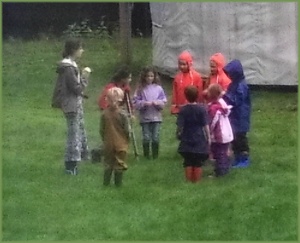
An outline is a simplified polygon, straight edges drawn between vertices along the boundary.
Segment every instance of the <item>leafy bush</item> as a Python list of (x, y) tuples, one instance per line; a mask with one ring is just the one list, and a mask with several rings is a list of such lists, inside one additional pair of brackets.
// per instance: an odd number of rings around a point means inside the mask
[(105, 21), (105, 16), (102, 16), (101, 19), (97, 25), (91, 25), (89, 19), (85, 19), (79, 23), (75, 23), (68, 25), (68, 27), (64, 32), (63, 30), (63, 35), (66, 37), (71, 37), (90, 38), (111, 39), (113, 38), (113, 34), (116, 31), (117, 27), (115, 27), (115, 29), (111, 34), (108, 29), (107, 24)]

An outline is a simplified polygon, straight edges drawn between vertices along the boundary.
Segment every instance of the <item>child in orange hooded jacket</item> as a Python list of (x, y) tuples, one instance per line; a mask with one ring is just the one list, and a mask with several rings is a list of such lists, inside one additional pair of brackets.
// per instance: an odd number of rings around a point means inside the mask
[(226, 91), (231, 81), (224, 72), (223, 69), (226, 63), (225, 58), (221, 53), (216, 53), (210, 57), (210, 69), (211, 71), (209, 79), (209, 84), (219, 84), (224, 92), (225, 91)]
[[(212, 101), (208, 96), (208, 88), (211, 84), (219, 84), (221, 87), (223, 91), (222, 92), (222, 96), (226, 91), (231, 81), (222, 69), (225, 67), (226, 61), (224, 55), (221, 53), (214, 53), (210, 58), (210, 73), (208, 82), (205, 86), (207, 87), (203, 92), (203, 96), (205, 100), (206, 104)], [(230, 148), (228, 150), (228, 155), (232, 154), (232, 152)], [(213, 160), (211, 154), (209, 159)]]
[(187, 104), (188, 102), (184, 94), (184, 90), (187, 86), (192, 85), (196, 86), (198, 90), (198, 97), (197, 102), (202, 104), (203, 100), (203, 82), (201, 76), (201, 74), (194, 70), (192, 66), (193, 59), (191, 54), (187, 51), (183, 51), (179, 56), (178, 59), (178, 63), (179, 73), (177, 73), (174, 79), (173, 84), (172, 102), (171, 107), (171, 114), (178, 114), (180, 109), (182, 106)]

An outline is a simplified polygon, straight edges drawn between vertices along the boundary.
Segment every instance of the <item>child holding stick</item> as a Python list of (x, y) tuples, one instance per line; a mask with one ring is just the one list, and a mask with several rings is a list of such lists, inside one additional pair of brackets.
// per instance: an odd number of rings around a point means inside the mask
[(118, 187), (122, 185), (123, 172), (128, 168), (126, 161), (128, 152), (129, 142), (129, 128), (128, 117), (124, 110), (121, 108), (124, 98), (124, 93), (121, 88), (113, 87), (107, 91), (106, 98), (107, 96), (107, 109), (104, 110), (101, 116), (100, 129), (100, 134), (102, 138), (103, 143), (104, 161), (104, 167), (105, 165), (104, 174), (103, 185), (108, 186), (110, 183), (112, 173), (114, 173), (114, 181), (116, 186)]
[[(100, 111), (104, 111), (108, 106), (107, 98), (107, 94), (108, 90), (114, 87), (117, 87), (121, 89), (124, 93), (124, 103), (127, 104), (127, 100), (129, 96), (130, 92), (130, 84), (132, 77), (131, 73), (128, 67), (126, 66), (121, 66), (114, 74), (109, 83), (105, 85), (98, 98), (98, 106), (100, 110)], [(102, 153), (103, 147), (100, 143), (99, 148), (92, 149), (92, 162), (96, 163), (100, 161), (102, 156), (103, 152)], [(131, 101), (130, 104), (131, 106)]]

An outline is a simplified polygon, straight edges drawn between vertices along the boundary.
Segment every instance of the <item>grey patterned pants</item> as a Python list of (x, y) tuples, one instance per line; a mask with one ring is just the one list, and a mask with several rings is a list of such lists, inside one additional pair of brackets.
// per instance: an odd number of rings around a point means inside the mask
[(88, 156), (88, 149), (86, 132), (84, 126), (83, 111), (81, 107), (78, 109), (78, 113), (65, 113), (65, 115), (67, 123), (67, 139), (65, 153), (65, 161), (80, 161)]

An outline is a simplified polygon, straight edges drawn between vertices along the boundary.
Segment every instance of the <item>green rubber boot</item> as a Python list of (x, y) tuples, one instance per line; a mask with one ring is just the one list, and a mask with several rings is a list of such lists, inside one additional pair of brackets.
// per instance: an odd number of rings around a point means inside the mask
[(122, 186), (123, 176), (123, 172), (121, 171), (116, 171), (115, 170), (114, 175), (115, 186), (120, 187)]
[(104, 186), (108, 186), (110, 184), (112, 173), (112, 169), (109, 168), (104, 170), (104, 175), (103, 184)]

